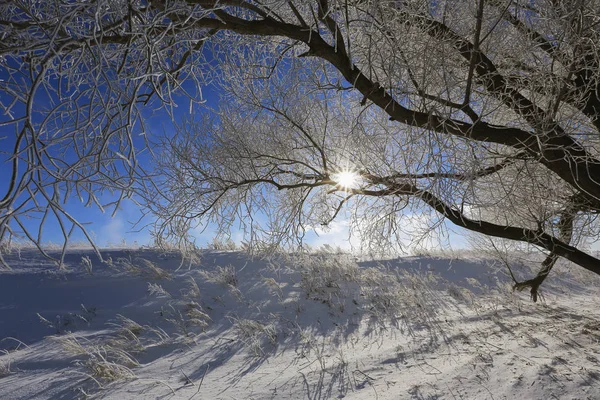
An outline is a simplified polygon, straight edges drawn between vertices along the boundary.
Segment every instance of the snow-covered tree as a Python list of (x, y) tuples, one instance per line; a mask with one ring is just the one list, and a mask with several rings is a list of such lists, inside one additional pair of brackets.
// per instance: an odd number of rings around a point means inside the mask
[[(6, 231), (20, 198), (38, 199), (37, 191), (87, 187), (88, 197), (97, 184), (128, 195), (137, 189), (149, 211), (156, 215), (159, 237), (181, 239), (199, 219), (214, 219), (225, 228), (237, 218), (246, 220), (252, 235), (280, 240), (301, 237), (305, 230), (331, 221), (347, 206), (363, 241), (372, 245), (395, 242), (408, 206), (413, 214), (427, 209), (458, 226), (485, 235), (531, 244), (547, 252), (538, 276), (517, 286), (531, 287), (533, 296), (558, 258), (563, 257), (595, 273), (600, 273), (600, 261), (584, 250), (586, 244), (599, 238), (596, 217), (600, 208), (600, 93), (599, 74), (600, 4), (597, 0), (561, 1), (551, 0), (377, 1), (373, 0), (253, 1), (156, 0), (152, 1), (46, 2), (16, 2), (2, 7), (0, 51), (4, 76), (2, 104), (13, 114), (1, 124), (14, 127), (16, 142), (14, 164), (26, 165), (33, 178), (14, 180), (2, 205), (1, 226)], [(192, 100), (190, 117), (178, 123), (177, 135), (163, 137), (153, 180), (137, 180), (132, 134), (143, 122), (139, 109), (147, 103), (171, 107), (177, 91)], [(205, 84), (221, 94), (219, 110), (192, 107)], [(60, 151), (75, 152), (64, 164), (55, 160)], [(37, 117), (32, 104), (48, 103)], [(44, 204), (55, 204), (53, 195)]]

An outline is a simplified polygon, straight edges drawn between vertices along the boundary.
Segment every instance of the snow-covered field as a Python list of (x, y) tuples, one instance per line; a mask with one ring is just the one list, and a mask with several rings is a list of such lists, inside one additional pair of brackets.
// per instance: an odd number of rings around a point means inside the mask
[(85, 398), (140, 399), (318, 399), (339, 398), (374, 399), (600, 399), (600, 281), (574, 267), (561, 266), (545, 284), (543, 302), (533, 304), (525, 293), (514, 293), (502, 267), (490, 261), (464, 257), (459, 259), (420, 257), (375, 261), (356, 260), (352, 256), (325, 252), (308, 255), (274, 255), (268, 258), (252, 258), (240, 252), (203, 251), (195, 262), (181, 266), (177, 255), (153, 250), (106, 249), (102, 254), (108, 262), (101, 263), (91, 250), (72, 250), (65, 259), (68, 271), (60, 271), (32, 250), (13, 251), (6, 259), (15, 269), (0, 274), (0, 399), (60, 399)]

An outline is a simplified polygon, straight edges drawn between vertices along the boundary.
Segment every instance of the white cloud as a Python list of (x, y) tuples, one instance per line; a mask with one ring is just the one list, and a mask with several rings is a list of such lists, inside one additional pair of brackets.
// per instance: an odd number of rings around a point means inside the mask
[(338, 247), (344, 250), (349, 251), (359, 249), (361, 240), (357, 232), (353, 232), (350, 236), (350, 223), (349, 219), (333, 220), (327, 227), (318, 227), (308, 228), (309, 232), (305, 239), (305, 243), (314, 248), (318, 248), (324, 245), (329, 245), (333, 247)]
[(102, 246), (127, 246), (146, 245), (151, 243), (152, 239), (149, 230), (143, 227), (143, 223), (136, 226), (130, 221), (138, 221), (140, 216), (139, 208), (130, 202), (124, 202), (121, 208), (114, 217), (110, 217), (108, 214), (104, 214), (94, 225), (99, 225), (97, 243)]
[[(398, 237), (397, 249), (387, 249), (392, 252), (401, 248), (401, 252), (413, 253), (423, 250), (435, 250), (457, 245), (457, 249), (464, 246), (462, 238), (448, 229), (447, 225), (443, 222), (432, 231), (431, 227), (437, 222), (437, 217), (427, 213), (407, 214), (399, 216), (398, 224), (403, 232)], [(343, 248), (343, 250), (356, 251), (366, 247), (367, 243), (363, 243), (364, 238), (360, 234), (361, 229), (354, 229), (350, 235), (350, 218), (335, 220), (326, 227), (313, 227), (312, 232), (305, 241), (309, 246), (317, 248), (323, 245)], [(389, 239), (396, 240), (394, 237)]]
[(120, 217), (116, 216), (111, 218), (109, 222), (102, 226), (100, 230), (100, 235), (97, 241), (102, 245), (117, 245), (123, 242), (126, 237), (126, 230), (125, 223)]

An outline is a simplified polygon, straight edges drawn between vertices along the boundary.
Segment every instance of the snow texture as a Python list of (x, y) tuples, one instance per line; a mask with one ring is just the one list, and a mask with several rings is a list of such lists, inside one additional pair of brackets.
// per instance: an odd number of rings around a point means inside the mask
[[(65, 260), (66, 270), (59, 270), (33, 250), (14, 251), (6, 257), (14, 270), (0, 272), (0, 379), (0, 399), (61, 399), (84, 398), (129, 399), (330, 399), (599, 399), (600, 395), (600, 289), (599, 280), (570, 265), (559, 265), (543, 289), (543, 302), (532, 303), (525, 293), (513, 293), (503, 266), (486, 259), (417, 257), (382, 260), (359, 260), (349, 255), (325, 251), (309, 255), (283, 254), (254, 259), (241, 252), (203, 251), (194, 263), (181, 265), (177, 254), (150, 249), (108, 249), (103, 252), (104, 264), (89, 250), (70, 251)], [(519, 271), (525, 277), (533, 271)]]

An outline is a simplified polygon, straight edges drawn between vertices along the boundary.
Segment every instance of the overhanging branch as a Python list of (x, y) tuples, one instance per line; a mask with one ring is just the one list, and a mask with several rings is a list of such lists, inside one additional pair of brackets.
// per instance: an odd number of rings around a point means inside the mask
[(285, 190), (331, 186), (337, 188), (334, 190), (346, 192), (348, 196), (368, 196), (373, 197), (396, 196), (408, 196), (420, 199), (425, 204), (430, 207), (457, 226), (489, 236), (496, 237), (533, 244), (549, 251), (553, 254), (564, 258), (600, 276), (600, 260), (570, 245), (566, 240), (571, 238), (565, 235), (564, 241), (543, 231), (507, 225), (501, 225), (485, 221), (468, 218), (465, 214), (449, 205), (431, 192), (421, 189), (417, 186), (408, 182), (398, 183), (390, 181), (389, 179), (363, 175), (363, 177), (370, 180), (372, 184), (379, 184), (388, 186), (383, 189), (374, 190), (362, 188), (340, 188), (334, 180), (324, 179), (312, 182), (281, 183), (270, 177), (260, 177), (253, 179), (246, 179), (235, 182), (229, 182), (225, 190), (239, 189), (245, 186), (264, 184), (273, 186), (280, 190)]

